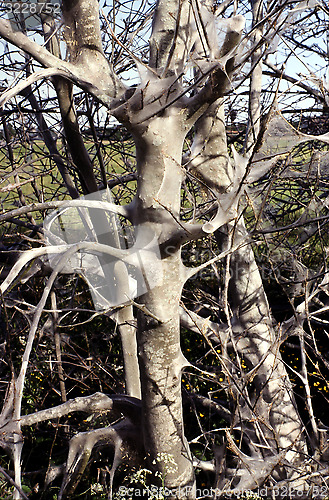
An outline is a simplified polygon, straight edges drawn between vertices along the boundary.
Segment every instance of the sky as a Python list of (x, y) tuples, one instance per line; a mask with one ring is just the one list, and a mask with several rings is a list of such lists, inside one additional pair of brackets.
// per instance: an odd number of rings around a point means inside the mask
[[(310, 85), (316, 84), (315, 80), (326, 77), (328, 80), (328, 63), (329, 59), (325, 60), (313, 54), (311, 58), (306, 58), (304, 49), (298, 49), (295, 55), (290, 53), (285, 69), (286, 73), (291, 76), (298, 78)], [(119, 3), (120, 7), (124, 11), (116, 12), (115, 22), (111, 11), (110, 21), (117, 35), (119, 35), (124, 26), (124, 16), (126, 15), (132, 20), (136, 18), (136, 13), (142, 5), (144, 9), (148, 9), (150, 4), (145, 0), (134, 0), (129, 4)], [(268, 42), (274, 51), (269, 55), (269, 59), (280, 68), (284, 61), (283, 52), (290, 52), (288, 47), (283, 40), (278, 37), (272, 37), (270, 33), (268, 37)], [(328, 47), (329, 43), (328, 38), (324, 37), (320, 39), (310, 38), (308, 44), (313, 43), (317, 44), (323, 51), (328, 52)], [(283, 93), (282, 100), (286, 99), (285, 93), (290, 89), (297, 89), (297, 87), (283, 80), (280, 85), (280, 89)], [(101, 7), (106, 16), (110, 11), (112, 3), (108, 5), (108, 0), (102, 0)], [(125, 75), (130, 82), (136, 83), (136, 72), (132, 73), (131, 71)], [(10, 71), (6, 76), (10, 78), (12, 83), (14, 77), (19, 78), (19, 71)], [(303, 107), (314, 105), (313, 98), (303, 102)], [(301, 11), (295, 13), (295, 18), (304, 16), (307, 10)], [(59, 4), (56, 0), (50, 0), (56, 12)], [(30, 18), (28, 22), (34, 29), (36, 21)], [(0, 71), (0, 80), (5, 78), (4, 72)], [(323, 17), (323, 22), (329, 23), (324, 17), (324, 13), (318, 14)], [(247, 21), (247, 29), (250, 28), (250, 17)], [(12, 19), (12, 13), (10, 12), (5, 16)], [(311, 5), (315, 4), (318, 0), (311, 0)], [(22, 56), (17, 55), (17, 59), (24, 60)], [(29, 5), (34, 4), (34, 0), (29, 0)], [(7, 65), (12, 63), (7, 59)], [(6, 0), (9, 5), (11, 0)], [(301, 1), (301, 5), (307, 3)], [(133, 33), (129, 39), (133, 38)]]

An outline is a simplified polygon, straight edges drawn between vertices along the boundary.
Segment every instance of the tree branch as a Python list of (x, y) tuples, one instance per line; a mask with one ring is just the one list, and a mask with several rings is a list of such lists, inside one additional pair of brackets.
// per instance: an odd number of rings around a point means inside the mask
[(158, 0), (153, 19), (152, 34), (150, 40), (150, 52), (149, 63), (150, 67), (155, 69), (164, 77), (174, 73), (179, 74), (182, 72), (192, 45), (190, 24), (191, 18), (191, 11), (190, 2), (183, 0)]
[(119, 214), (129, 219), (130, 217), (128, 205), (122, 206), (106, 202), (95, 201), (80, 199), (75, 200), (65, 201), (56, 201), (41, 203), (35, 203), (22, 207), (12, 210), (6, 213), (0, 215), (0, 223), (14, 217), (26, 214), (35, 211), (41, 211), (50, 209), (54, 208), (67, 207), (77, 207), (98, 208)]
[(223, 343), (226, 336), (227, 325), (220, 325), (216, 323), (211, 321), (207, 318), (203, 318), (194, 312), (187, 309), (181, 306), (180, 309), (180, 320), (181, 326), (197, 333), (201, 333), (202, 335), (206, 336), (208, 340), (217, 345)]
[[(96, 64), (98, 69), (96, 73), (95, 68), (83, 65), (83, 60), (78, 60), (75, 64), (64, 61), (55, 56), (44, 47), (29, 39), (26, 35), (19, 31), (15, 31), (12, 27), (10, 22), (6, 20), (0, 19), (0, 36), (33, 57), (37, 61), (45, 67), (55, 69), (59, 71), (78, 86), (93, 95), (105, 105), (109, 106), (111, 99), (122, 94), (126, 89), (120, 81), (113, 73), (106, 60), (106, 68), (104, 65), (104, 55), (98, 52), (94, 56), (94, 64)], [(101, 69), (101, 78), (99, 73)]]
[(7, 89), (6, 91), (1, 94), (0, 101), (0, 107), (5, 106), (6, 102), (16, 95), (20, 93), (25, 89), (34, 83), (41, 79), (47, 78), (55, 75), (62, 76), (66, 78), (69, 76), (66, 70), (57, 68), (47, 68), (34, 73), (25, 79), (20, 82), (12, 88)]
[(11, 22), (0, 18), (0, 36), (17, 47), (23, 50), (46, 68), (55, 68), (74, 74), (76, 68), (70, 62), (63, 61), (52, 54), (44, 47), (31, 40), (23, 33), (12, 28)]
[(89, 396), (80, 397), (70, 400), (60, 405), (44, 410), (39, 411), (29, 415), (21, 416), (20, 422), (22, 427), (25, 426), (30, 426), (44, 421), (57, 419), (74, 412), (82, 412), (91, 413), (107, 411), (108, 412), (112, 411), (121, 413), (126, 417), (137, 423), (140, 418), (141, 404), (139, 399), (125, 395), (116, 395), (108, 396), (99, 392)]
[(291, 83), (295, 84), (299, 87), (303, 89), (308, 93), (313, 96), (324, 104), (326, 104), (325, 98), (320, 92), (306, 84), (302, 81), (294, 77), (288, 75), (281, 69), (280, 69), (266, 59), (264, 62), (265, 65), (272, 70), (272, 72), (264, 71), (263, 74), (265, 75), (278, 77), (283, 79)]

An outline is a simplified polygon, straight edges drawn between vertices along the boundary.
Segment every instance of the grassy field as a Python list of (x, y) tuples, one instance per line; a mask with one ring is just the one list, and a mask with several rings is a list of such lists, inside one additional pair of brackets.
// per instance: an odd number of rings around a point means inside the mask
[[(27, 145), (14, 144), (11, 152), (4, 144), (0, 148), (0, 198), (2, 211), (11, 210), (23, 204), (27, 205), (32, 203), (49, 201), (53, 199), (70, 199), (56, 165), (49, 157), (48, 150), (42, 141), (35, 141), (31, 144)], [(101, 150), (106, 171), (106, 175), (109, 180), (131, 172), (134, 164), (133, 155), (134, 155), (131, 144), (123, 145), (121, 151), (116, 148), (108, 141), (103, 141)], [(63, 159), (68, 158), (66, 164), (78, 188), (79, 182), (74, 165), (72, 165), (66, 152), (58, 140), (57, 146)], [(93, 144), (89, 141), (86, 145), (95, 166), (94, 171), (100, 177), (96, 180), (101, 184), (101, 178), (99, 174), (99, 161)], [(122, 185), (117, 186), (112, 190), (115, 198), (131, 196), (133, 186), (131, 182), (126, 194)], [(43, 215), (34, 214), (35, 220), (41, 220)]]

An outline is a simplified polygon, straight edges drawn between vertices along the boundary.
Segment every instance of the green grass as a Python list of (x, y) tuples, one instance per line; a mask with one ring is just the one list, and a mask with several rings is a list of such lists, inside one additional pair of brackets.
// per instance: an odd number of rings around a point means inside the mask
[[(0, 147), (0, 198), (2, 211), (7, 211), (17, 208), (23, 198), (26, 205), (39, 202), (45, 202), (55, 199), (70, 199), (60, 174), (55, 164), (49, 157), (48, 150), (42, 141), (35, 141), (30, 145), (24, 145), (14, 144), (13, 149), (14, 160), (13, 166), (6, 146)], [(128, 144), (125, 153), (131, 158), (129, 166), (125, 166), (126, 160), (122, 152), (114, 149), (109, 141), (105, 141), (102, 145), (102, 152), (108, 180), (130, 172), (132, 168), (134, 151), (132, 145)], [(112, 191), (114, 199), (131, 198), (134, 191), (135, 183), (129, 183), (128, 189), (121, 185), (115, 187)], [(100, 168), (93, 143), (89, 142), (86, 146), (94, 163), (94, 170), (97, 176)], [(45, 215), (34, 212), (33, 217), (39, 224)], [(64, 159), (67, 152), (60, 149), (61, 145), (58, 140), (58, 149)], [(74, 176), (74, 168), (71, 168), (71, 175)], [(101, 183), (101, 179), (97, 178), (97, 182)], [(128, 199), (124, 199), (125, 204)]]

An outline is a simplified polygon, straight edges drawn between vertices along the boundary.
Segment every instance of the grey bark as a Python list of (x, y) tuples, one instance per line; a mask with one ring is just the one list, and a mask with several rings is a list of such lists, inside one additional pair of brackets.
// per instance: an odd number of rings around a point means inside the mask
[(252, 41), (255, 46), (255, 50), (252, 52), (251, 59), (251, 67), (252, 69), (250, 77), (249, 100), (248, 128), (246, 138), (246, 150), (250, 156), (252, 154), (252, 148), (256, 142), (260, 128), (261, 110), (261, 96), (263, 71), (262, 58), (262, 38), (264, 29), (263, 20), (263, 0), (251, 0), (252, 16), (253, 36)]
[[(221, 226), (216, 236), (220, 245), (229, 243), (235, 251), (229, 249), (224, 295), (227, 324), (223, 330), (210, 323), (206, 333), (208, 340), (220, 342), (223, 348), (223, 366), (232, 385), (240, 413), (232, 417), (232, 427), (236, 422), (247, 424), (242, 430), (248, 437), (253, 461), (273, 454), (268, 467), (259, 468), (264, 476), (284, 458), (293, 463), (300, 452), (306, 452), (302, 426), (294, 401), (292, 388), (279, 353), (280, 341), (276, 336), (258, 268), (251, 247), (236, 248), (239, 242), (247, 238), (247, 233), (237, 205), (243, 187), (237, 165), (232, 165), (227, 150), (223, 96), (227, 92), (234, 68), (236, 51), (244, 25), (241, 15), (230, 19), (223, 46), (218, 48), (213, 19), (210, 15), (211, 4), (174, 0), (157, 2), (150, 41), (149, 67), (144, 64), (147, 75), (136, 88), (129, 89), (123, 98), (125, 87), (115, 76), (103, 53), (99, 23), (98, 1), (94, 0), (64, 1), (63, 6), (69, 61), (64, 61), (22, 34), (14, 32), (8, 23), (0, 20), (0, 35), (27, 52), (43, 65), (57, 70), (61, 76), (67, 75), (67, 81), (57, 79), (57, 88), (63, 121), (73, 160), (79, 170), (85, 193), (98, 190), (91, 163), (84, 149), (73, 104), (71, 81), (89, 92), (109, 108), (115, 109), (114, 115), (132, 132), (136, 146), (138, 192), (129, 207), (120, 207), (112, 210), (129, 218), (138, 231), (145, 231), (154, 236), (161, 250), (161, 261), (154, 271), (159, 277), (158, 283), (140, 296), (137, 305), (137, 342), (131, 304), (123, 308), (116, 317), (121, 331), (128, 393), (141, 398), (141, 431), (145, 453), (152, 467), (155, 462), (165, 478), (165, 487), (181, 489), (172, 498), (195, 499), (195, 482), (193, 461), (184, 432), (181, 387), (181, 373), (186, 363), (180, 348), (180, 321), (189, 327), (200, 328), (200, 318), (179, 314), (182, 288), (188, 274), (181, 261), (181, 244), (190, 238), (202, 236)], [(187, 168), (206, 185), (219, 209), (223, 206), (221, 223), (206, 225), (189, 226), (180, 222), (181, 187)], [(10, 411), (16, 418), (16, 427), (10, 430), (17, 440), (14, 446), (3, 443), (13, 453), (19, 482), (20, 427), (79, 408), (95, 411), (112, 407), (112, 401), (96, 396), (84, 401), (67, 402), (52, 411), (24, 417), (10, 400), (1, 416), (5, 424)], [(117, 434), (111, 429), (77, 436), (72, 442), (61, 494), (66, 490), (71, 479), (68, 473), (68, 466), (81, 462), (80, 473), (96, 441), (104, 439), (118, 447)], [(255, 72), (252, 77), (250, 103), (251, 121), (248, 148), (259, 132), (261, 64), (258, 47), (252, 57)], [(190, 55), (197, 66), (194, 83), (189, 90), (194, 90), (196, 94), (187, 97), (182, 85), (182, 75)], [(38, 308), (19, 381), (21, 392), (33, 336), (49, 291), (47, 289)], [(182, 167), (183, 144), (187, 133), (195, 124), (195, 138), (190, 156)], [(38, 209), (61, 206), (59, 202), (20, 208), (0, 217), (0, 221)], [(229, 357), (228, 349), (247, 360), (249, 372), (243, 376)], [(256, 46), (262, 37), (257, 25), (261, 12), (261, 2), (254, 0), (253, 7)], [(164, 454), (171, 455), (176, 467), (168, 472), (164, 461), (156, 460)], [(247, 465), (241, 476), (242, 486), (254, 484)], [(99, 251), (114, 243), (105, 236), (100, 238)], [(228, 436), (228, 443), (242, 462), (245, 458)], [(127, 272), (122, 268), (122, 301), (127, 284)], [(89, 204), (91, 218), (95, 221), (96, 233), (99, 220)], [(249, 395), (247, 385), (252, 382), (257, 391), (254, 395)], [(117, 247), (104, 253), (121, 256)], [(49, 290), (55, 278), (56, 269), (47, 285)], [(228, 280), (228, 268), (233, 270), (232, 278)], [(78, 244), (71, 252), (88, 245)], [(234, 200), (234, 210), (226, 203)], [(13, 276), (3, 284), (5, 290)]]
[[(273, 454), (286, 449), (286, 457), (291, 463), (301, 461), (299, 453), (307, 453), (303, 432), (303, 427), (297, 411), (292, 388), (279, 352), (280, 340), (276, 334), (259, 272), (251, 246), (247, 245), (232, 253), (229, 263), (231, 274), (227, 291), (227, 298), (233, 317), (227, 309), (232, 330), (229, 338), (238, 354), (248, 360), (248, 367), (251, 375), (256, 366), (256, 372), (249, 378), (256, 386), (256, 397), (252, 400), (243, 392), (238, 391), (238, 398), (244, 401), (245, 423), (252, 418), (256, 421), (256, 432), (251, 439), (260, 439), (267, 448), (267, 453)], [(219, 201), (226, 196), (224, 191), (229, 191), (233, 182), (234, 174), (227, 152), (224, 107), (218, 101), (217, 106), (213, 105), (209, 112), (196, 123), (196, 138), (193, 145), (190, 161), (197, 174), (217, 194)], [(228, 231), (234, 233), (230, 244), (234, 246), (237, 242), (245, 240), (248, 236), (242, 218), (230, 224)], [(223, 248), (223, 240), (227, 241), (222, 229), (215, 234), (219, 244)], [(233, 366), (228, 358), (228, 371)], [(221, 344), (225, 346), (223, 339)]]
[(180, 255), (180, 245), (168, 254), (165, 243), (170, 240), (177, 229), (175, 217), (179, 217), (181, 183), (183, 176), (180, 164), (185, 133), (180, 117), (168, 114), (166, 117), (156, 118), (142, 128), (136, 140), (136, 152), (139, 183), (135, 201), (134, 223), (139, 227), (146, 227), (157, 236), (160, 245), (164, 243), (162, 250), (161, 270), (163, 274), (162, 283), (140, 297), (140, 301), (153, 316), (139, 312), (137, 337), (141, 377), (144, 441), (145, 451), (153, 463), (159, 453), (170, 454), (177, 465), (177, 471), (165, 474), (165, 463), (158, 463), (165, 477), (166, 486), (172, 488), (182, 487), (182, 498), (194, 498), (194, 473), (191, 455), (184, 435), (181, 393), (181, 373), (183, 362), (180, 346), (179, 302), (183, 283), (182, 277), (183, 271)]

